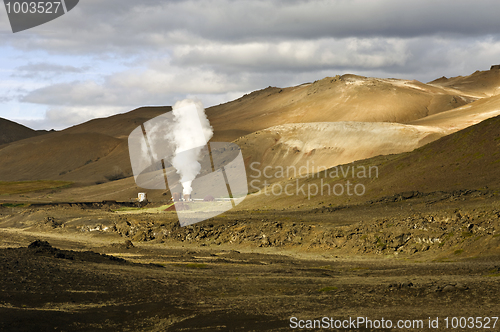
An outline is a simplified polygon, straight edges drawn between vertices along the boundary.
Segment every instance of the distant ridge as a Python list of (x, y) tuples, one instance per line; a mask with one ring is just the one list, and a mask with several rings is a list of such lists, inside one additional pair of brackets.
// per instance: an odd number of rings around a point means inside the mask
[[(0, 148), (0, 181), (49, 180), (58, 180), (84, 183), (88, 185), (110, 181), (110, 178), (114, 179), (132, 176), (127, 137), (133, 129), (152, 118), (171, 110), (171, 107), (164, 107), (142, 107), (126, 113), (114, 115), (106, 118), (94, 119), (61, 131), (52, 131), (42, 135), (38, 132), (9, 121), (9, 128), (24, 130), (25, 136), (19, 138)], [(13, 129), (6, 132), (12, 133)]]
[(482, 97), (455, 89), (433, 85), (428, 85), (414, 80), (386, 79), (346, 74), (341, 76), (329, 77), (313, 82), (285, 88), (270, 87), (247, 94), (236, 100), (207, 109), (207, 114), (214, 129), (214, 140), (223, 141), (232, 141), (244, 135), (275, 126), (293, 123), (330, 122), (346, 121), (407, 123), (431, 115), (447, 111), (465, 105)]
[(44, 132), (36, 131), (27, 127), (12, 121), (6, 119), (0, 118), (0, 145), (5, 144), (24, 139), (40, 135), (46, 133)]
[(428, 83), (428, 85), (438, 87), (454, 89), (470, 96), (481, 98), (493, 96), (500, 94), (500, 65), (491, 65), (490, 70), (482, 71), (477, 71), (467, 76), (460, 76), (448, 78), (444, 77), (439, 78)]

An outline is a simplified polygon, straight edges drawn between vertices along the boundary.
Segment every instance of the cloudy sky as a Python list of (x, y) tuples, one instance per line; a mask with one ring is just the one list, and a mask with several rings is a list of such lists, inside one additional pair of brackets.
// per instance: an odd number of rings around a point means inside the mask
[(299, 0), (202, 0), (198, 1), (164, 0), (81, 0), (77, 7), (60, 18), (41, 26), (13, 34), (4, 7), (0, 5), (0, 116), (37, 129), (61, 129), (90, 119), (128, 111), (144, 105), (169, 105), (187, 97), (200, 99), (206, 107), (235, 99), (246, 93), (269, 86), (291, 86), (339, 74), (352, 73), (367, 76), (415, 79), (426, 82), (442, 76), (468, 75), (477, 70), (488, 70), (490, 65), (500, 63), (500, 0), (352, 0), (303, 1)]

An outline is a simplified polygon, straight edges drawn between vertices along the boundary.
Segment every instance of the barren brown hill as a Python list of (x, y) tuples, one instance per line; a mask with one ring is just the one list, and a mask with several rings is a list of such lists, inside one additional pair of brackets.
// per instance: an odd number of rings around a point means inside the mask
[(437, 87), (450, 88), (460, 91), (465, 94), (479, 98), (497, 95), (500, 93), (500, 65), (495, 65), (486, 71), (477, 71), (470, 75), (454, 77), (450, 78), (442, 77), (428, 83), (428, 85)]
[(214, 140), (223, 141), (231, 141), (243, 135), (274, 126), (290, 123), (352, 121), (373, 122), (389, 122), (404, 123), (461, 106), (475, 100), (457, 90), (436, 86), (432, 86), (416, 81), (370, 78), (348, 74), (343, 76), (329, 77), (312, 83), (286, 88), (279, 88), (271, 87), (251, 93), (229, 103), (209, 108), (207, 113), (215, 132)]
[(20, 140), (31, 137), (40, 135), (41, 133), (22, 125), (6, 119), (0, 118), (0, 145)]
[[(235, 142), (241, 146), (244, 154), (250, 182), (263, 185), (264, 180), (271, 183), (280, 180), (263, 176), (263, 169), (282, 167), (294, 167), (292, 174), (309, 171), (323, 167), (328, 167), (376, 156), (407, 152), (439, 138), (470, 126), (500, 114), (500, 96), (484, 97), (484, 98), (453, 109), (433, 114), (408, 122), (408, 126), (403, 126), (396, 123), (370, 122), (352, 122), (346, 127), (342, 122), (289, 124), (271, 127), (239, 138)], [(374, 81), (381, 82), (398, 86), (441, 94), (444, 92), (430, 89), (427, 85), (414, 81), (367, 79), (345, 75), (344, 79), (358, 86), (375, 85)], [(359, 115), (359, 107), (347, 115)], [(446, 87), (448, 94), (459, 90)], [(480, 85), (482, 76), (478, 76), (475, 81)], [(404, 108), (393, 108), (403, 114)], [(400, 89), (398, 93), (405, 97)], [(258, 186), (251, 186), (253, 191)], [(385, 114), (382, 110), (379, 114)]]
[[(272, 127), (239, 138), (235, 142), (241, 146), (246, 159), (247, 173), (253, 176), (248, 179), (261, 184), (265, 181), (262, 171), (266, 168), (287, 167), (291, 166), (302, 171), (317, 169), (321, 167), (329, 167), (375, 156), (407, 152), (442, 137), (481, 122), (486, 119), (500, 115), (500, 96), (493, 96), (484, 98), (460, 107), (412, 121), (405, 125), (394, 123), (372, 122), (339, 122), (290, 124)], [(267, 183), (274, 182), (279, 179), (267, 179)]]
[[(371, 200), (377, 201), (386, 197), (397, 199), (401, 193), (410, 193), (409, 197), (418, 192), (422, 193), (463, 191), (472, 190), (500, 190), (500, 178), (497, 173), (500, 162), (500, 117), (495, 117), (437, 140), (410, 152), (370, 158), (346, 164), (304, 177), (290, 179), (284, 175), (275, 182), (265, 191), (250, 196), (237, 208), (294, 208), (298, 206), (311, 208), (331, 204), (332, 206), (361, 203)], [(84, 188), (72, 188), (50, 196), (57, 201), (78, 200), (126, 199), (135, 196), (138, 191), (146, 191), (153, 200), (166, 199), (159, 190), (143, 190), (137, 187), (131, 177), (121, 180)], [(352, 185), (361, 184), (367, 189), (363, 196), (343, 194), (338, 196), (324, 189), (324, 194), (314, 194), (308, 199), (308, 186), (319, 188), (324, 184), (332, 189), (337, 184), (345, 188), (348, 180)], [(272, 186), (276, 186), (274, 192), (278, 192), (286, 187), (292, 195), (274, 195)], [(267, 172), (273, 174), (278, 171), (277, 164), (271, 164)], [(420, 137), (425, 137), (425, 132), (420, 133), (415, 131), (414, 138), (418, 145)], [(271, 133), (259, 133), (268, 136), (271, 143), (275, 141)], [(367, 172), (366, 177), (359, 176), (363, 168)], [(380, 124), (365, 124), (375, 128)], [(253, 178), (249, 177), (250, 181), (255, 179), (262, 181), (261, 177)], [(48, 197), (41, 195), (41, 201)], [(372, 174), (367, 173), (372, 166)], [(394, 130), (400, 128), (397, 124)], [(243, 152), (247, 148), (243, 145)], [(394, 124), (383, 124), (389, 126)]]
[[(254, 133), (243, 140), (249, 144), (244, 146), (246, 157), (254, 160), (269, 148), (268, 155), (272, 152), (273, 147), (267, 145), (267, 131), (257, 132), (275, 125), (309, 122), (365, 121), (370, 122), (406, 122), (453, 109), (473, 101), (470, 97), (450, 88), (427, 85), (416, 81), (369, 78), (353, 75), (344, 75), (324, 79), (312, 83), (283, 89), (269, 88), (255, 92), (230, 103), (209, 108), (207, 113), (215, 131), (213, 141), (230, 141), (246, 134)], [(0, 180), (7, 181), (48, 179), (70, 181), (87, 184), (101, 183), (132, 175), (126, 138), (132, 130), (149, 119), (171, 110), (171, 107), (144, 107), (133, 111), (101, 119), (95, 119), (59, 132), (12, 143), (0, 149)], [(335, 142), (326, 139), (321, 149), (304, 149), (289, 142), (322, 141), (321, 132), (300, 123), (303, 128), (289, 137), (284, 137), (279, 143), (281, 151), (274, 159), (273, 165), (293, 163), (298, 166), (308, 161), (306, 157), (316, 154), (315, 158), (325, 166), (348, 161), (346, 154), (337, 161), (333, 160), (338, 153), (329, 154), (337, 148), (336, 144), (343, 140), (342, 149), (349, 150), (350, 158), (359, 159), (379, 154), (394, 153), (412, 149), (441, 135), (439, 128), (415, 128), (406, 132), (408, 137), (403, 137), (402, 132), (388, 129), (390, 133), (397, 132), (397, 142), (384, 142), (368, 138), (369, 144), (355, 147), (349, 145), (350, 139), (342, 139), (342, 132), (335, 132)], [(301, 150), (304, 158), (299, 161), (291, 155), (281, 160), (280, 156), (295, 149)], [(371, 138), (375, 127), (386, 128), (382, 124), (361, 132)], [(332, 135), (331, 129), (326, 135)], [(359, 125), (366, 129), (367, 125)]]
[(491, 97), (487, 97), (463, 106), (450, 110), (409, 122), (408, 124), (419, 126), (428, 126), (442, 129), (447, 134), (463, 129), (489, 118), (500, 115), (500, 96), (493, 96)]
[(100, 134), (76, 134), (53, 133), (13, 143), (0, 150), (1, 161), (1, 180), (6, 181), (14, 181), (38, 179), (64, 179), (66, 174), (73, 172), (90, 165), (95, 162), (107, 156), (120, 145), (121, 140)]
[(268, 183), (278, 181), (284, 178), (267, 176), (274, 172), (266, 174), (265, 170), (281, 168), (288, 170), (286, 178), (299, 176), (299, 173), (306, 174), (322, 168), (329, 168), (333, 166), (380, 155), (385, 155), (411, 151), (418, 147), (444, 136), (444, 132), (433, 127), (414, 126), (394, 123), (372, 122), (323, 122), (317, 123), (289, 124), (268, 128), (235, 140), (235, 143), (241, 146), (247, 169), (248, 180), (253, 182), (252, 189), (263, 187), (264, 179)]
[[(255, 92), (229, 103), (207, 109), (207, 113), (215, 131), (214, 141), (229, 141), (250, 133), (278, 124), (305, 122), (324, 122), (352, 120), (403, 122), (451, 109), (471, 101), (467, 97), (451, 94), (446, 89), (433, 87), (414, 81), (376, 79), (352, 75), (343, 75), (318, 81), (314, 83), (284, 89), (270, 88)], [(46, 179), (72, 181), (89, 184), (131, 175), (130, 164), (126, 139), (130, 132), (142, 123), (172, 109), (169, 107), (144, 107), (130, 112), (100, 119), (95, 119), (67, 129), (60, 133), (52, 133), (45, 139), (35, 137), (22, 144), (13, 143), (6, 149), (0, 150), (0, 158), (4, 159), (0, 166), (0, 180), (9, 181)], [(95, 149), (85, 147), (94, 145)]]
[[(500, 96), (483, 98), (465, 105), (446, 111), (424, 117), (410, 122), (405, 126), (396, 123), (372, 122), (350, 122), (348, 127), (345, 122), (303, 123), (281, 125), (264, 129), (237, 139), (235, 142), (241, 146), (246, 159), (247, 173), (251, 175), (249, 180), (262, 185), (264, 180), (268, 182), (274, 182), (279, 179), (264, 178), (262, 171), (267, 168), (286, 167), (290, 166), (303, 171), (317, 169), (321, 167), (328, 167), (376, 156), (407, 152), (439, 138), (478, 123), (489, 118), (500, 115)], [(423, 84), (405, 81), (393, 81), (393, 84), (423, 88)]]
[(34, 137), (3, 146), (0, 150), (0, 181), (45, 180), (58, 180), (71, 181), (86, 184), (93, 184), (118, 179), (132, 175), (128, 151), (127, 137), (131, 131), (144, 122), (171, 109), (170, 107), (143, 107), (127, 113), (115, 115), (107, 118), (95, 119), (62, 131)]
[[(238, 208), (258, 207), (277, 208), (302, 206), (307, 207), (316, 207), (330, 204), (334, 206), (380, 200), (388, 197), (389, 200), (423, 193), (477, 190), (500, 190), (500, 178), (498, 168), (500, 164), (500, 117), (494, 117), (445, 137), (410, 152), (394, 155), (376, 157), (340, 166), (329, 170), (298, 179), (286, 180), (273, 184), (276, 193), (288, 185), (293, 195), (270, 195), (272, 187), (248, 197)], [(324, 185), (332, 187), (339, 183), (337, 194), (343, 186), (345, 192), (341, 195), (326, 192), (329, 187), (324, 187), (323, 196), (319, 193), (308, 198), (308, 185), (312, 191)], [(348, 180), (352, 185), (361, 184), (367, 189), (363, 196), (354, 194), (351, 186), (351, 195), (347, 195), (346, 186)], [(358, 173), (371, 167), (373, 171), (371, 177)], [(377, 178), (373, 166), (377, 169)], [(305, 191), (305, 196), (299, 188)]]

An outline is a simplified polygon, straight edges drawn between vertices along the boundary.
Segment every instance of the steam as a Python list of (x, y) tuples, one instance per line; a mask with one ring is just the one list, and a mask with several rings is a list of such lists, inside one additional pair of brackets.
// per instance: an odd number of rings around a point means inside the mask
[(199, 162), (200, 158), (200, 152), (213, 135), (213, 129), (208, 120), (201, 102), (187, 99), (176, 102), (172, 111), (174, 117), (173, 130), (169, 135), (175, 146), (175, 152), (172, 160), (172, 164), (180, 176), (180, 181), (183, 187), (183, 195), (189, 195), (192, 191), (192, 182), (200, 172), (201, 166)]

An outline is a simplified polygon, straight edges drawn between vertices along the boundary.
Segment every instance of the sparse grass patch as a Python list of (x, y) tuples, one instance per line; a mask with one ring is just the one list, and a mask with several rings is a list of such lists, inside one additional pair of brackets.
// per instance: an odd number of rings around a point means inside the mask
[(141, 208), (137, 207), (121, 207), (117, 209), (114, 209), (111, 211), (115, 212), (130, 211), (141, 210)]
[(381, 248), (382, 250), (386, 248), (387, 246), (388, 245), (384, 242), (378, 237), (376, 237), (377, 243), (377, 247)]
[(500, 275), (499, 271), (495, 269), (495, 270), (490, 271), (490, 274), (486, 275), (488, 277), (500, 277)]
[(455, 233), (451, 232), (447, 234), (443, 237), (443, 238), (442, 242), (438, 244), (438, 247), (441, 248), (444, 246), (447, 240), (454, 236), (454, 234)]
[(398, 170), (402, 170), (402, 169), (407, 167), (408, 165), (405, 163), (401, 163), (397, 165), (394, 167)]
[(38, 181), (28, 181), (8, 182), (0, 181), (0, 195), (18, 194), (38, 191), (45, 190), (63, 188), (67, 188), (71, 186), (74, 182), (62, 181), (40, 180)]
[(199, 263), (190, 263), (186, 265), (187, 268), (194, 269), (205, 269), (209, 267), (205, 264)]
[(457, 255), (462, 254), (464, 250), (462, 249), (458, 249), (454, 251), (454, 254)]
[(3, 203), (5, 204), (0, 204), (4, 207), (8, 208), (23, 207), (27, 206), (30, 204), (18, 203)]
[(325, 287), (318, 290), (318, 292), (328, 292), (336, 290), (338, 290), (338, 288), (334, 286), (327, 286), (329, 287)]
[(455, 262), (454, 260), (447, 258), (440, 258), (432, 260), (432, 262), (436, 262), (449, 263)]
[(324, 266), (321, 266), (317, 268), (322, 269), (332, 270), (334, 268), (332, 266), (328, 265)]
[(354, 267), (356, 268), (351, 268), (350, 271), (354, 271), (365, 270), (369, 270), (369, 268), (367, 267)]
[(206, 269), (209, 267), (205, 264), (201, 263), (189, 263), (187, 264), (173, 264), (176, 266), (183, 267), (191, 269)]

